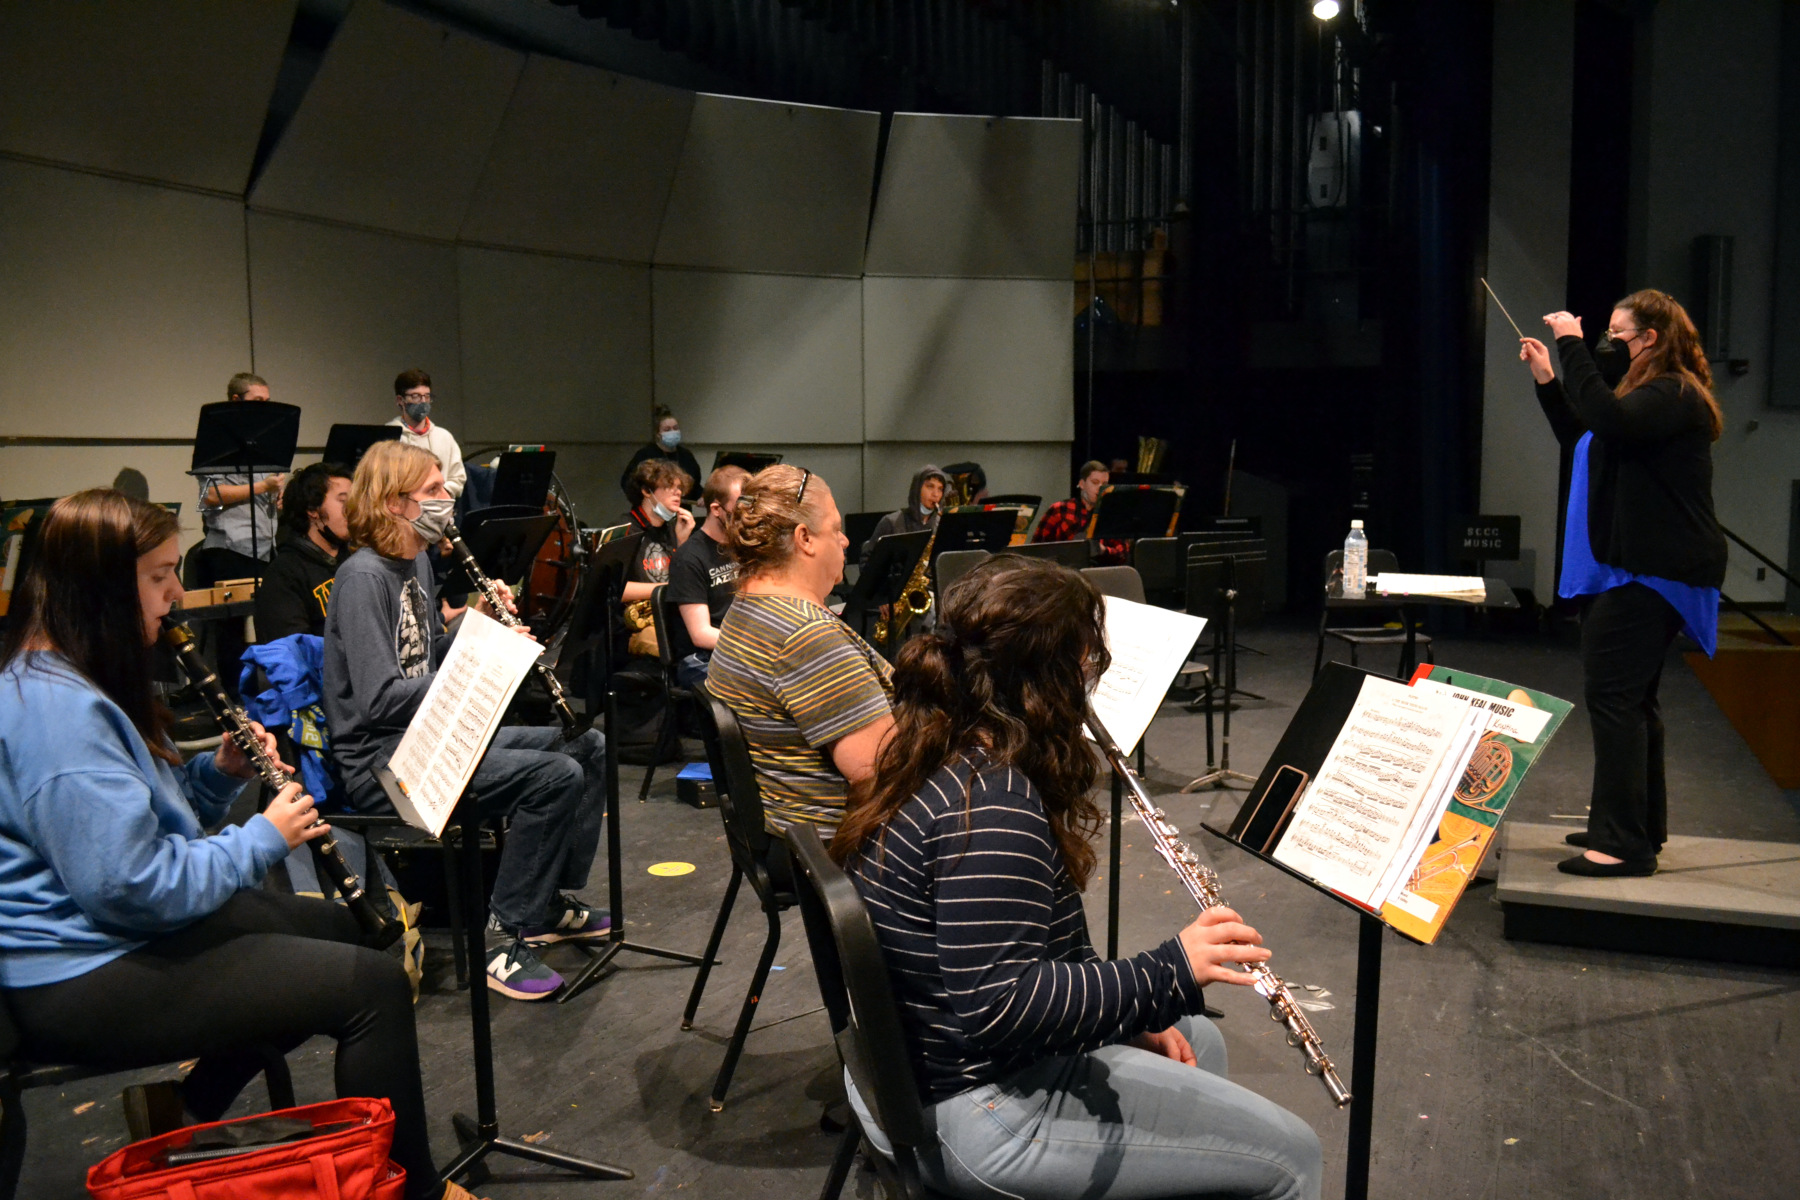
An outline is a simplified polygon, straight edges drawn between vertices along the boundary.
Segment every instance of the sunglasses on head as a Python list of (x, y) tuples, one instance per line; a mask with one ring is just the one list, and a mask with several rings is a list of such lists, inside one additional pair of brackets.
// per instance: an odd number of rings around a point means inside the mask
[(803, 475), (799, 489), (796, 496), (796, 505), (803, 504), (806, 490), (812, 476), (812, 472), (808, 469), (802, 468)]

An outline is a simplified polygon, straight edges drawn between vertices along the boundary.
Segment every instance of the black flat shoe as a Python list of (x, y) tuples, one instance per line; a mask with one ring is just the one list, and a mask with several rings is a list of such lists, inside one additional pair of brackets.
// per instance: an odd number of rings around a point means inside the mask
[(1579, 876), (1601, 878), (1646, 877), (1653, 875), (1657, 869), (1656, 859), (1628, 860), (1612, 864), (1598, 862), (1579, 855), (1557, 863), (1557, 869), (1564, 873)]
[(1589, 845), (1589, 834), (1585, 831), (1578, 831), (1567, 834), (1564, 840), (1569, 845), (1586, 849)]

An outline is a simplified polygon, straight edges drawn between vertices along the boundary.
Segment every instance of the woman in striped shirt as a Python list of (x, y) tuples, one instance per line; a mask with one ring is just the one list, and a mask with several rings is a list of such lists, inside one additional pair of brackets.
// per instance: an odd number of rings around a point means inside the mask
[[(1319, 1195), (1321, 1157), (1317, 1137), (1297, 1116), (1227, 1080), (1224, 1041), (1201, 1013), (1204, 984), (1250, 982), (1234, 965), (1267, 961), (1260, 936), (1227, 908), (1212, 908), (1163, 944), (1126, 960), (1102, 961), (1090, 944), (1079, 892), (1092, 876), (1101, 815), (1091, 796), (1097, 765), (1082, 730), (1088, 687), (1107, 667), (1100, 598), (1078, 573), (1040, 561), (998, 555), (950, 588), (936, 633), (908, 642), (894, 671), (895, 723), (869, 782), (858, 787), (831, 847), (868, 905), (895, 984), (922, 1100), (939, 1142), (920, 1162), (929, 1186), (956, 1196), (1107, 1197), (1238, 1196), (1308, 1198)], [(851, 1101), (879, 1148), (879, 1132), (853, 1088)]]

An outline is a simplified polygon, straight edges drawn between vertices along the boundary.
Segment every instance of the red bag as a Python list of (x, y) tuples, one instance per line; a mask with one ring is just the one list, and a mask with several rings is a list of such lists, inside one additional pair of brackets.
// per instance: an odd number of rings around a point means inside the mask
[[(387, 1099), (347, 1098), (224, 1122), (190, 1127), (129, 1145), (96, 1164), (88, 1173), (87, 1186), (93, 1200), (401, 1200), (405, 1182), (405, 1171), (389, 1161), (395, 1119)], [(319, 1127), (345, 1124), (349, 1127), (213, 1159), (168, 1167), (167, 1153), (190, 1147), (199, 1132), (282, 1117)]]

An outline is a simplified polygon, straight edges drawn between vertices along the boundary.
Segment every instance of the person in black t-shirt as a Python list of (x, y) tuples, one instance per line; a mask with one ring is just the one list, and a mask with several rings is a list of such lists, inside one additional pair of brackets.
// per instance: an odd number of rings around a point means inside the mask
[(684, 499), (690, 501), (697, 499), (696, 482), (699, 478), (700, 466), (691, 451), (683, 447), (680, 420), (665, 406), (657, 405), (652, 414), (652, 440), (637, 451), (627, 465), (620, 479), (621, 488), (629, 504), (636, 508), (638, 501), (636, 471), (642, 462), (652, 459), (667, 460), (683, 470), (689, 481), (684, 491)]
[(704, 680), (708, 662), (736, 588), (737, 564), (726, 551), (726, 520), (738, 500), (749, 473), (740, 467), (728, 465), (715, 469), (706, 481), (702, 496), (706, 517), (699, 529), (675, 553), (669, 576), (668, 599), (678, 607), (685, 630), (695, 650), (676, 663), (676, 681), (689, 688)]
[(670, 460), (652, 458), (640, 462), (632, 478), (640, 501), (622, 518), (643, 535), (638, 557), (629, 567), (621, 599), (625, 606), (626, 624), (631, 633), (628, 649), (629, 654), (654, 656), (657, 652), (652, 621), (647, 605), (656, 585), (668, 583), (671, 562), (677, 549), (689, 539), (695, 524), (692, 514), (682, 507), (682, 497), (693, 482), (686, 472)]
[(350, 469), (339, 464), (317, 463), (294, 474), (282, 497), (280, 543), (256, 591), (254, 614), (257, 639), (265, 643), (298, 633), (323, 636), (331, 589), (340, 554), (349, 536), (344, 507), (352, 476)]

